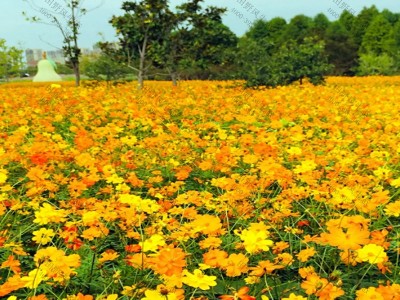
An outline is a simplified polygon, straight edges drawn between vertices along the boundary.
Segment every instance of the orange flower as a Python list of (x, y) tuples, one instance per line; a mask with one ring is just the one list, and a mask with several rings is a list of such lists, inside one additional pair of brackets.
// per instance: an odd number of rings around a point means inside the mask
[(245, 286), (243, 287), (241, 287), (238, 291), (233, 294), (235, 295), (223, 295), (218, 297), (219, 299), (224, 300), (239, 300), (237, 299), (244, 300), (256, 300), (256, 297), (255, 297), (248, 295), (249, 289), (249, 287)]
[(311, 247), (300, 251), (296, 256), (297, 256), (300, 262), (305, 262), (311, 257), (316, 254), (315, 248)]
[(4, 268), (9, 267), (14, 273), (18, 273), (21, 272), (20, 263), (18, 259), (17, 261), (13, 255), (11, 255), (7, 258), (8, 259), (1, 264), (1, 268)]
[(226, 258), (228, 257), (228, 253), (224, 251), (217, 249), (213, 249), (203, 254), (203, 259), (204, 263), (212, 267), (219, 268), (217, 267), (222, 267), (226, 265)]
[(186, 253), (180, 248), (176, 248), (172, 245), (167, 245), (160, 250), (158, 254), (151, 259), (151, 268), (157, 273), (163, 275), (171, 276), (175, 274), (182, 274), (183, 269), (186, 265), (185, 256), (186, 258)]
[(363, 229), (356, 225), (348, 226), (345, 233), (342, 228), (331, 228), (329, 233), (322, 233), (321, 236), (329, 245), (335, 246), (342, 250), (355, 250), (359, 249), (364, 245), (369, 243), (369, 239), (370, 231)]
[(268, 260), (264, 261), (262, 261), (258, 262), (258, 266), (249, 268), (251, 271), (250, 275), (252, 276), (256, 276), (260, 277), (266, 274), (273, 274), (271, 273), (275, 270), (284, 268), (284, 266), (275, 264)]
[(45, 297), (47, 296), (43, 294), (41, 295), (30, 297), (29, 296), (28, 300), (46, 300), (49, 298)]
[(127, 256), (126, 259), (127, 264), (133, 267), (133, 268), (140, 269), (142, 270), (150, 267), (150, 260), (145, 253), (136, 253), (136, 254)]
[(101, 258), (99, 258), (99, 262), (102, 263), (106, 261), (110, 261), (114, 260), (119, 257), (119, 254), (114, 250), (110, 249), (108, 250), (107, 250), (101, 254)]
[(68, 299), (75, 300), (93, 300), (93, 296), (89, 295), (83, 295), (82, 293), (78, 293), (75, 297), (75, 299), (71, 298)]
[(211, 215), (198, 215), (195, 220), (191, 223), (191, 225), (196, 232), (200, 231), (204, 234), (209, 235), (219, 235), (223, 232), (222, 227), (221, 221), (218, 217)]
[(25, 287), (26, 283), (25, 281), (22, 281), (19, 275), (14, 275), (13, 277), (9, 277), (5, 283), (1, 285), (0, 286), (0, 297), (1, 297), (5, 296), (14, 291), (22, 288)]
[(306, 280), (301, 283), (301, 286), (305, 291), (307, 295), (311, 295), (316, 293), (318, 291), (325, 287), (328, 283), (328, 282), (325, 278), (321, 278), (316, 274), (311, 274), (307, 276)]
[(226, 270), (226, 275), (230, 277), (235, 277), (247, 272), (249, 268), (248, 268), (247, 264), (249, 260), (244, 254), (241, 253), (237, 254), (230, 254), (226, 262), (226, 265), (224, 265), (224, 269)]
[(283, 250), (289, 248), (289, 243), (282, 241), (276, 243), (274, 243), (276, 244), (272, 246), (273, 252), (275, 254), (281, 253)]

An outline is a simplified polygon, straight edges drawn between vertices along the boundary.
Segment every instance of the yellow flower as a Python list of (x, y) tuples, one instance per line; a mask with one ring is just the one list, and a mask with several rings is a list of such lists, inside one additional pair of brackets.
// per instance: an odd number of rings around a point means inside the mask
[(132, 135), (133, 136), (127, 136), (123, 137), (120, 139), (122, 143), (127, 145), (129, 146), (133, 146), (137, 141), (137, 140), (136, 136)]
[(374, 175), (379, 179), (381, 180), (385, 180), (389, 178), (390, 178), (391, 173), (390, 169), (383, 167), (381, 167), (376, 170), (373, 171)]
[(291, 155), (300, 155), (302, 153), (302, 149), (298, 147), (289, 147), (291, 148), (287, 149), (287, 152)]
[(395, 179), (390, 182), (390, 185), (398, 188), (399, 186), (400, 188), (400, 177), (396, 179)]
[(51, 84), (50, 87), (54, 89), (58, 89), (62, 87), (61, 86), (60, 84)]
[(150, 251), (155, 252), (158, 250), (158, 246), (164, 246), (165, 244), (165, 238), (158, 234), (154, 234), (156, 235), (152, 235), (149, 239), (147, 239), (144, 241), (139, 243), (142, 249), (142, 252), (146, 252)]
[(109, 183), (120, 184), (124, 182), (124, 179), (120, 177), (116, 174), (115, 173), (111, 175), (106, 178), (108, 184)]
[(390, 216), (399, 217), (400, 215), (400, 200), (387, 204), (384, 210), (386, 214), (386, 215)]
[(243, 280), (247, 283), (245, 284), (255, 284), (260, 282), (260, 277), (256, 276), (250, 276), (246, 278)]
[(31, 289), (36, 289), (41, 282), (48, 279), (48, 277), (46, 277), (46, 271), (41, 269), (35, 269), (30, 272), (29, 272), (28, 276), (25, 276), (21, 278), (21, 280), (26, 282), (25, 287), (27, 287)]
[(301, 173), (307, 172), (309, 171), (313, 171), (317, 166), (314, 161), (310, 160), (306, 160), (301, 163), (301, 165), (295, 167), (297, 168), (294, 169), (294, 173), (298, 174)]
[(59, 223), (64, 221), (66, 217), (66, 213), (65, 210), (61, 209), (57, 209), (53, 206), (47, 203), (44, 203), (42, 207), (37, 211), (35, 213), (35, 219), (32, 221), (41, 225), (45, 225), (51, 222)]
[(38, 244), (45, 245), (50, 242), (55, 235), (55, 232), (51, 229), (42, 228), (38, 230), (33, 232), (34, 237), (31, 239), (34, 241)]
[(372, 299), (379, 300), (383, 300), (385, 299), (378, 291), (377, 292), (375, 287), (370, 287), (367, 289), (368, 288), (363, 288), (357, 291), (356, 294), (357, 295), (356, 300), (368, 300)]
[(98, 212), (94, 211), (88, 211), (90, 212), (85, 212), (82, 216), (83, 225), (88, 226), (94, 225), (99, 222), (100, 218), (100, 214)]
[(267, 251), (269, 250), (269, 246), (273, 246), (273, 242), (271, 240), (267, 239), (268, 235), (269, 234), (265, 231), (256, 231), (244, 229), (240, 235), (237, 230), (235, 233), (239, 235), (243, 242), (243, 244), (245, 248), (248, 253), (253, 254), (262, 251)]
[(185, 270), (183, 272), (184, 278), (183, 276), (182, 282), (189, 286), (203, 290), (209, 290), (211, 286), (215, 286), (217, 285), (216, 280), (216, 276), (212, 276), (204, 275), (202, 271), (199, 269), (195, 269), (192, 275), (189, 271)]
[(146, 290), (145, 293), (145, 297), (140, 300), (177, 300), (177, 296), (173, 293), (168, 292), (166, 295), (157, 290)]
[(347, 187), (346, 187), (339, 189), (335, 190), (332, 194), (332, 202), (336, 204), (345, 203), (352, 203), (356, 198), (356, 196), (353, 190)]
[(296, 294), (292, 293), (288, 296), (290, 297), (285, 298), (282, 298), (282, 300), (306, 300), (308, 299), (302, 296), (294, 295)]
[(357, 250), (358, 257), (357, 258), (358, 260), (371, 263), (371, 264), (375, 264), (384, 262), (387, 257), (383, 247), (373, 244), (370, 244), (366, 245), (362, 248)]
[(3, 169), (0, 169), (0, 184), (2, 184), (6, 182), (7, 178), (7, 171)]

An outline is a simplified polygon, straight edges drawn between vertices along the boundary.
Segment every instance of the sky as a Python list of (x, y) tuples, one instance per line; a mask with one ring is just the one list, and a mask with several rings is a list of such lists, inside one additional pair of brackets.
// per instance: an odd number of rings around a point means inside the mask
[[(297, 14), (304, 14), (312, 17), (321, 12), (332, 20), (336, 19), (334, 15), (340, 15), (344, 8), (356, 14), (365, 6), (375, 5), (380, 10), (387, 8), (394, 12), (400, 12), (400, 5), (397, 0), (381, 0), (377, 1), (361, 0), (254, 0), (204, 0), (204, 6), (211, 5), (228, 8), (222, 20), (235, 33), (239, 36), (244, 34), (255, 19), (260, 18), (267, 20), (277, 16), (283, 17), (288, 21)], [(5, 39), (8, 46), (16, 46), (23, 49), (29, 48), (49, 50), (54, 50), (62, 48), (62, 38), (58, 29), (50, 25), (30, 23), (22, 13), (26, 12), (27, 16), (38, 16), (45, 21), (49, 19), (40, 10), (54, 8), (60, 14), (65, 7), (65, 0), (0, 0), (0, 17), (2, 25), (0, 29), (0, 39)], [(81, 34), (79, 38), (79, 45), (83, 48), (91, 48), (97, 41), (117, 41), (115, 30), (108, 22), (113, 15), (122, 15), (121, 5), (125, 0), (84, 0), (84, 7), (90, 10), (80, 21), (81, 29)], [(184, 0), (170, 0), (171, 8), (184, 2)]]

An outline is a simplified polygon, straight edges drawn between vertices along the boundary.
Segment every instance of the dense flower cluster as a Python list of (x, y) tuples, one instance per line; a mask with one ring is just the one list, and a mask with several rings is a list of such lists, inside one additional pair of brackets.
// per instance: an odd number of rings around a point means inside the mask
[[(290, 299), (376, 299), (391, 300), (400, 299), (399, 269), (400, 165), (399, 77), (370, 77), (366, 78), (329, 78), (326, 86), (296, 85), (273, 89), (243, 90), (240, 82), (183, 82), (175, 89), (165, 82), (149, 82), (146, 89), (137, 92), (135, 85), (72, 87), (68, 85), (11, 84), (0, 87), (0, 297), (5, 299), (128, 300), (239, 299), (243, 300)], [(342, 92), (339, 96), (335, 91), (339, 86)]]

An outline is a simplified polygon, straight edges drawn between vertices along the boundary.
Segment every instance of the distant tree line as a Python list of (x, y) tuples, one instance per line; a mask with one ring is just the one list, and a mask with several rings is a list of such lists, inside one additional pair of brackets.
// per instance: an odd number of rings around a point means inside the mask
[(128, 73), (134, 73), (138, 79), (139, 86), (143, 86), (143, 79), (170, 79), (176, 84), (177, 79), (246, 79), (248, 86), (266, 85), (271, 86), (283, 85), (306, 79), (316, 84), (323, 82), (325, 75), (391, 75), (400, 73), (400, 13), (394, 13), (386, 9), (380, 12), (375, 6), (363, 8), (357, 16), (344, 9), (338, 20), (331, 22), (323, 12), (312, 18), (304, 15), (297, 15), (288, 22), (279, 16), (270, 20), (257, 20), (243, 36), (238, 37), (226, 26), (222, 23), (222, 16), (227, 9), (210, 6), (205, 8), (201, 7), (203, 0), (190, 0), (172, 10), (166, 0), (125, 1), (122, 7), (125, 13), (121, 16), (114, 16), (110, 22), (120, 36), (119, 47), (109, 43), (102, 43), (103, 54), (96, 58), (86, 62), (84, 69), (99, 76), (105, 68), (108, 73), (105, 78), (114, 79)]

